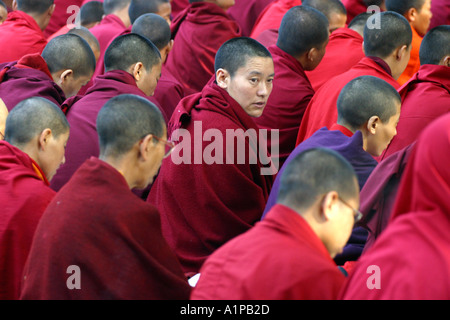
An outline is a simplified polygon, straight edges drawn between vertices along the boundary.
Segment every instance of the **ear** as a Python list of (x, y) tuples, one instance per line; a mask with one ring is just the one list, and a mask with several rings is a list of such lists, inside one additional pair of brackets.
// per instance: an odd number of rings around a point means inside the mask
[(12, 7), (13, 11), (17, 11), (17, 1), (15, 0), (13, 0), (12, 5)]
[(333, 216), (336, 212), (333, 207), (338, 203), (339, 199), (339, 194), (335, 191), (330, 191), (324, 197), (321, 205), (323, 218), (328, 221), (329, 220), (333, 218)]
[(447, 66), (445, 67), (450, 67), (450, 56), (445, 56), (441, 61), (440, 65)]
[(226, 90), (228, 88), (230, 79), (230, 76), (228, 71), (224, 69), (221, 68), (217, 70), (216, 75), (216, 81), (219, 87)]
[(52, 136), (52, 132), (50, 128), (47, 128), (43, 130), (39, 136), (38, 141), (40, 150), (45, 151), (50, 139)]
[(59, 78), (60, 78), (60, 83), (62, 84), (67, 82), (70, 77), (73, 77), (73, 73), (74, 73), (72, 69), (65, 69), (61, 74)]
[(378, 116), (373, 116), (368, 120), (366, 128), (369, 133), (373, 135), (375, 135), (377, 131), (378, 127), (379, 124), (381, 120), (380, 119)]
[(51, 17), (53, 15), (55, 8), (56, 5), (54, 4), (52, 4), (47, 11), (48, 16)]
[(411, 8), (404, 14), (406, 15), (404, 15), (407, 20), (411, 23), (411, 22), (415, 21), (418, 13), (416, 9), (415, 8)]
[(310, 49), (307, 53), (307, 60), (311, 62), (313, 62), (316, 57), (317, 53), (317, 49), (313, 47), (313, 48)]
[(137, 62), (132, 68), (132, 72), (131, 72), (135, 80), (138, 81), (141, 79), (144, 66), (142, 62)]
[(365, 56), (364, 42), (363, 40), (362, 47), (362, 51)]
[(143, 161), (147, 161), (148, 160), (152, 150), (155, 147), (153, 141), (153, 136), (154, 135), (150, 134), (146, 136), (139, 142), (139, 160)]
[(402, 45), (404, 46), (399, 47), (396, 52), (396, 57), (397, 61), (403, 60), (402, 59), (407, 53), (409, 47), (406, 45)]

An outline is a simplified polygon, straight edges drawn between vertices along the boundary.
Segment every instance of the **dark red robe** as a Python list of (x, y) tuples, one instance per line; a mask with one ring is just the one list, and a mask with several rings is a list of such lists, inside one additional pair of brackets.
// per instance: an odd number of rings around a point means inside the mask
[(431, 7), (431, 11), (433, 15), (431, 19), (431, 21), (429, 29), (430, 30), (435, 27), (441, 25), (450, 25), (450, 2), (446, 0), (433, 0), (432, 3)]
[(54, 82), (45, 60), (38, 54), (31, 54), (23, 57), (17, 62), (6, 63), (0, 65), (0, 96), (9, 110), (23, 100), (28, 98), (38, 96), (47, 99), (60, 106), (66, 99), (65, 95), (61, 88)]
[(399, 91), (402, 98), (402, 104), (400, 118), (397, 127), (397, 134), (392, 140), (382, 156), (382, 159), (413, 143), (417, 138), (423, 129), (434, 120), (440, 116), (450, 112), (450, 67), (435, 65), (423, 65), (410, 81), (400, 88)]
[(40, 55), (47, 44), (47, 41), (42, 31), (34, 19), (29, 15), (21, 11), (14, 11), (9, 13), (6, 21), (0, 25), (0, 63), (16, 61), (23, 57), (24, 55), (36, 53)]
[(389, 66), (385, 62), (378, 58), (364, 57), (361, 61), (348, 71), (327, 81), (315, 94), (307, 108), (304, 115), (297, 138), (297, 145), (309, 137), (319, 129), (325, 126), (329, 128), (337, 121), (337, 109), (336, 105), (340, 92), (347, 83), (360, 76), (364, 76), (368, 75), (377, 77), (387, 82), (397, 89), (400, 87), (391, 74)]
[[(302, 66), (296, 59), (275, 45), (268, 48), (274, 61), (275, 75), (273, 84), (273, 88), (263, 113), (259, 118), (255, 118), (255, 122), (259, 128), (271, 130), (279, 130), (279, 154), (278, 158), (279, 162), (279, 167), (281, 167), (286, 159), (295, 147), (296, 140), (301, 121), (306, 108), (314, 94), (314, 91)], [(268, 145), (272, 151), (271, 139), (268, 139)]]
[(132, 75), (124, 71), (118, 70), (113, 70), (102, 75), (96, 78), (93, 86), (87, 92), (84, 96), (76, 96), (69, 99), (65, 102), (62, 108), (67, 114), (67, 118), (71, 126), (71, 131), (66, 150), (66, 162), (60, 168), (52, 180), (51, 187), (55, 190), (59, 190), (70, 178), (77, 169), (88, 159), (92, 156), (99, 157), (99, 148), (98, 137), (96, 127), (96, 121), (98, 113), (103, 105), (111, 98), (121, 94), (134, 94), (146, 98), (155, 103), (154, 99), (145, 95), (137, 86), (135, 81)]
[(353, 18), (362, 13), (367, 12), (367, 7), (363, 2), (363, 0), (341, 0), (342, 4), (346, 7), (347, 13), (347, 24), (349, 24), (353, 19)]
[(183, 85), (163, 66), (161, 72), (161, 76), (158, 82), (153, 96), (158, 102), (161, 107), (169, 119), (178, 104), (185, 95), (185, 93)]
[[(110, 165), (96, 158), (91, 158), (84, 163), (65, 187), (58, 193), (45, 212), (37, 229), (27, 264), (24, 270), (24, 280), (22, 286), (21, 299), (66, 299), (99, 300), (108, 299), (132, 300), (137, 299), (155, 299), (162, 300), (189, 299), (190, 287), (175, 256), (166, 243), (161, 233), (159, 212), (153, 206), (137, 198), (130, 190), (124, 177)], [(80, 289), (69, 289), (66, 282), (75, 284), (68, 279), (74, 271), (67, 271), (69, 266), (79, 266)]]
[(250, 36), (252, 30), (256, 21), (261, 13), (268, 5), (275, 0), (235, 0), (235, 4), (228, 10), (228, 14), (240, 25), (242, 32), (242, 36)]
[(172, 35), (174, 39), (174, 45), (172, 50), (169, 54), (165, 64), (166, 68), (185, 88), (187, 94), (200, 92), (214, 74), (214, 62), (216, 53), (223, 43), (233, 38), (241, 36), (240, 28), (236, 22), (228, 16), (226, 12), (214, 3), (200, 2), (196, 2), (191, 4), (173, 20), (171, 27)]
[(171, 8), (172, 14), (173, 19), (175, 19), (181, 11), (182, 12), (189, 4), (189, 0), (170, 0), (171, 4)]
[(18, 299), (20, 292), (20, 283), (24, 266), (27, 259), (37, 225), (44, 211), (56, 193), (49, 187), (49, 183), (39, 166), (24, 152), (4, 141), (0, 141), (0, 202), (1, 206), (0, 223), (0, 300)]
[[(205, 259), (215, 250), (227, 241), (251, 228), (261, 217), (268, 197), (273, 179), (271, 175), (263, 174), (263, 162), (261, 157), (253, 158), (256, 148), (265, 149), (260, 145), (261, 140), (258, 129), (252, 118), (246, 113), (240, 105), (215, 83), (206, 85), (202, 92), (184, 98), (176, 108), (169, 124), (169, 139), (180, 141), (170, 157), (164, 159), (160, 172), (153, 185), (147, 200), (156, 206), (161, 213), (163, 234), (179, 258), (185, 273), (197, 273)], [(254, 139), (250, 138), (241, 143), (245, 133), (255, 132)], [(204, 136), (205, 132), (215, 134), (213, 143)], [(227, 138), (227, 130), (238, 137)], [(239, 161), (241, 154), (244, 159)], [(239, 149), (240, 145), (246, 149)]]
[[(448, 113), (432, 123), (422, 132), (410, 157), (401, 181), (396, 201), (387, 227), (373, 245), (360, 259), (356, 265), (340, 295), (344, 299), (427, 300), (450, 300), (450, 201), (450, 172), (447, 167), (450, 156), (450, 117)], [(379, 283), (378, 289), (373, 287)]]
[(363, 46), (363, 39), (359, 33), (351, 29), (345, 28), (339, 28), (330, 35), (329, 42), (326, 48), (326, 53), (317, 68), (311, 71), (305, 71), (308, 77), (314, 90), (316, 91), (325, 83), (330, 79), (349, 70), (360, 61), (364, 57)]
[[(67, 24), (74, 23), (75, 21), (76, 15), (79, 11), (80, 7), (82, 6), (83, 0), (54, 0), (55, 9), (48, 25), (44, 31), (44, 34), (47, 38), (56, 32), (62, 27)], [(76, 10), (71, 8), (69, 9), (70, 6), (76, 6), (79, 8)]]
[(192, 300), (213, 300), (335, 300), (346, 279), (331, 258), (325, 246), (306, 221), (300, 214), (283, 205), (277, 204), (272, 209), (264, 220), (247, 232), (231, 240), (212, 254), (202, 267), (199, 280), (191, 295)]

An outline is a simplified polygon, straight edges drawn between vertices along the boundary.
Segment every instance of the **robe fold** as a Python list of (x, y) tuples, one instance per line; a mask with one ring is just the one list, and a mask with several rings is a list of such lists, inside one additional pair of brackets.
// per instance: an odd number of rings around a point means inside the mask
[[(234, 99), (214, 83), (209, 83), (202, 92), (185, 97), (176, 108), (169, 123), (168, 132), (169, 139), (179, 142), (169, 158), (164, 159), (158, 176), (153, 184), (147, 201), (155, 205), (161, 213), (161, 218), (163, 234), (180, 261), (185, 273), (197, 273), (205, 259), (215, 250), (227, 241), (251, 228), (260, 219), (270, 191), (273, 176), (264, 173), (261, 157), (255, 157), (256, 148), (264, 149), (258, 129), (253, 120)], [(239, 158), (245, 155), (245, 160)]]
[(78, 14), (79, 10), (82, 6), (83, 0), (54, 0), (55, 9), (49, 23), (44, 32), (45, 37), (49, 37), (56, 32), (65, 25), (75, 22), (76, 15)]
[(32, 97), (38, 96), (49, 100), (59, 106), (63, 104), (66, 99), (65, 95), (61, 88), (54, 82), (51, 74), (45, 61), (38, 53), (24, 56), (20, 60), (13, 62), (0, 65), (0, 96), (9, 110), (23, 100)]
[[(293, 57), (275, 45), (268, 48), (274, 61), (275, 75), (272, 91), (262, 114), (259, 118), (255, 118), (255, 122), (260, 129), (275, 130), (279, 130), (279, 139), (278, 143), (279, 153), (278, 157), (280, 168), (293, 149), (294, 151), (297, 135), (304, 112), (314, 94), (314, 91), (306, 74), (301, 64)], [(268, 139), (269, 150), (273, 150), (271, 143), (272, 139)], [(275, 157), (278, 155), (271, 155)]]
[(359, 260), (340, 294), (342, 299), (375, 300), (450, 300), (450, 201), (450, 172), (447, 167), (450, 156), (450, 115), (447, 114), (434, 121), (421, 134), (411, 154), (402, 177), (392, 215), (387, 227), (369, 250)]
[(172, 15), (173, 19), (175, 19), (181, 11), (182, 12), (189, 4), (189, 0), (171, 0), (171, 7)]
[[(131, 192), (125, 179), (117, 170), (105, 162), (93, 157), (81, 166), (67, 185), (58, 193), (45, 212), (37, 229), (27, 264), (24, 270), (23, 288), (21, 292), (21, 299), (66, 299), (98, 300), (111, 299), (129, 300), (142, 299), (172, 300), (189, 298), (190, 287), (175, 256), (164, 240), (161, 233), (159, 212), (153, 206), (139, 199)], [(67, 278), (76, 275), (76, 271), (68, 270), (69, 265), (78, 267), (80, 289), (71, 289), (67, 283), (76, 285), (76, 280)]]
[(285, 205), (276, 204), (264, 220), (247, 232), (231, 240), (212, 254), (202, 267), (199, 280), (191, 295), (191, 299), (231, 300), (331, 300), (336, 299), (340, 289), (344, 285), (345, 278), (331, 258), (323, 243), (301, 215)]
[(308, 77), (314, 90), (316, 91), (330, 79), (349, 70), (361, 60), (364, 58), (363, 45), (363, 39), (361, 35), (355, 31), (347, 28), (339, 28), (330, 35), (329, 42), (326, 48), (326, 53), (317, 68), (311, 71), (305, 71)]
[(161, 76), (157, 84), (153, 97), (157, 100), (169, 120), (178, 104), (185, 95), (184, 87), (163, 65), (161, 73)]
[(9, 13), (6, 21), (0, 25), (0, 63), (11, 62), (16, 61), (26, 55), (36, 53), (40, 55), (47, 44), (47, 41), (42, 31), (34, 19), (29, 15), (21, 11), (14, 11)]
[(242, 36), (249, 37), (256, 21), (261, 13), (268, 5), (275, 0), (236, 0), (234, 5), (227, 11), (230, 16), (240, 25), (242, 32)]
[(397, 81), (401, 85), (405, 84), (420, 68), (420, 55), (419, 57), (421, 43), (423, 38), (417, 32), (413, 27), (411, 27), (412, 33), (412, 42), (411, 46), (412, 46), (410, 55), (410, 59), (403, 73), (402, 73)]
[(389, 66), (385, 62), (378, 58), (369, 57), (365, 57), (348, 71), (329, 80), (319, 89), (311, 100), (305, 112), (299, 131), (297, 138), (297, 145), (312, 135), (316, 131), (324, 126), (329, 127), (337, 122), (337, 102), (340, 92), (347, 83), (360, 76), (374, 76), (386, 81), (396, 89), (400, 87), (397, 81), (392, 77)]
[(0, 141), (0, 202), (1, 206), (0, 223), (0, 300), (14, 300), (19, 298), (20, 292), (20, 283), (24, 266), (27, 259), (37, 225), (44, 211), (56, 193), (50, 189), (49, 184), (44, 174), (37, 164), (24, 152), (4, 141)]
[(302, 0), (277, 0), (269, 4), (260, 15), (255, 23), (254, 27), (251, 33), (250, 37), (256, 39), (261, 32), (268, 29), (279, 29), (282, 19), (286, 12), (294, 6), (298, 6), (302, 4)]
[(415, 141), (423, 129), (433, 121), (440, 116), (450, 112), (450, 67), (435, 65), (423, 65), (415, 75), (403, 86), (399, 90), (402, 100), (402, 104), (400, 118), (397, 127), (397, 134), (392, 140), (383, 154), (381, 158), (383, 159), (388, 156), (409, 145)]
[(363, 2), (363, 0), (341, 0), (342, 4), (345, 6), (347, 13), (347, 24), (349, 24), (353, 19), (353, 18), (362, 13), (368, 12), (367, 11), (367, 7)]
[(166, 69), (185, 87), (186, 94), (200, 92), (214, 74), (214, 62), (217, 51), (223, 43), (233, 38), (240, 37), (241, 33), (239, 25), (222, 9), (214, 3), (202, 2), (197, 2), (191, 4), (173, 20), (171, 27), (172, 36), (174, 39), (173, 49), (169, 54), (165, 65)]
[(61, 108), (66, 113), (67, 119), (71, 127), (71, 133), (66, 147), (65, 162), (61, 166), (52, 180), (51, 187), (57, 191), (66, 183), (77, 169), (88, 159), (92, 156), (99, 157), (99, 145), (96, 127), (96, 119), (101, 108), (109, 99), (122, 94), (134, 94), (145, 98), (154, 103), (156, 101), (151, 97), (146, 96), (138, 87), (132, 75), (124, 71), (118, 70), (114, 70), (101, 75), (96, 78), (93, 86), (88, 90), (84, 96), (78, 95), (68, 99)]

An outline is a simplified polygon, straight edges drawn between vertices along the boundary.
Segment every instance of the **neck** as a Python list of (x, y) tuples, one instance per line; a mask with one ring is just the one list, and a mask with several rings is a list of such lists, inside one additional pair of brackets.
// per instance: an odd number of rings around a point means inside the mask
[(117, 16), (122, 21), (126, 28), (128, 28), (131, 24), (130, 18), (128, 12), (128, 6), (126, 6), (126, 7), (120, 10), (114, 12), (113, 14)]

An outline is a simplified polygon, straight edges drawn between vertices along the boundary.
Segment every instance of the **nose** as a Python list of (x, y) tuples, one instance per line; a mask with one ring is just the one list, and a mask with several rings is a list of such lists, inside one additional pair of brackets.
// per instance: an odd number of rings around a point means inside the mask
[(258, 90), (258, 95), (264, 97), (268, 95), (270, 93), (271, 89), (271, 84), (269, 84), (265, 82), (261, 82), (259, 87)]

